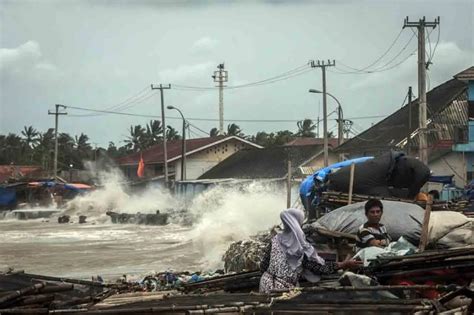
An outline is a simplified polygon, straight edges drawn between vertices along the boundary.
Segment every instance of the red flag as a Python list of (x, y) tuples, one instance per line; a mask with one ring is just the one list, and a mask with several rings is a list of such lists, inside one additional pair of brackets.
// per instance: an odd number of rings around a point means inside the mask
[(141, 155), (140, 160), (138, 166), (137, 172), (137, 176), (141, 178), (142, 177), (144, 176), (145, 166), (144, 161), (142, 156)]

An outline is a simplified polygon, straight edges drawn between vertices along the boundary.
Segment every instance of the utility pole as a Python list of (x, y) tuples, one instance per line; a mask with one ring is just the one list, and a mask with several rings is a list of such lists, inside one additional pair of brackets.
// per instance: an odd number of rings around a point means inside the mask
[(440, 16), (433, 22), (427, 22), (424, 17), (417, 22), (409, 22), (408, 17), (405, 18), (403, 27), (415, 27), (418, 31), (418, 90), (419, 112), (419, 133), (420, 137), (419, 146), (419, 158), (423, 163), (428, 164), (427, 137), (427, 115), (426, 92), (426, 70), (428, 66), (425, 60), (425, 28), (430, 27), (434, 29), (440, 23)]
[(335, 60), (332, 61), (328, 60), (326, 64), (324, 60), (322, 61), (318, 60), (317, 63), (312, 59), (310, 62), (312, 68), (318, 67), (322, 69), (323, 92), (323, 125), (324, 147), (324, 166), (327, 167), (328, 165), (328, 143), (327, 120), (327, 105), (326, 84), (326, 67), (335, 66)]
[(408, 156), (411, 154), (411, 143), (412, 123), (412, 110), (411, 106), (412, 98), (412, 88), (413, 87), (409, 86), (408, 91), (408, 118), (408, 131), (406, 147), (407, 147), (406, 152)]
[(164, 99), (163, 90), (166, 89), (170, 89), (172, 85), (164, 86), (161, 83), (159, 86), (155, 86), (151, 83), (151, 89), (153, 90), (158, 89), (160, 90), (161, 98), (161, 120), (163, 132), (163, 147), (164, 169), (164, 173), (165, 187), (168, 187), (168, 167), (167, 156), (167, 152), (166, 125), (165, 120)]
[(55, 112), (48, 111), (48, 115), (55, 115), (55, 145), (54, 158), (54, 162), (53, 179), (56, 179), (57, 174), (57, 170), (58, 150), (58, 119), (59, 115), (67, 115), (67, 113), (63, 112), (59, 112), (59, 108), (62, 107), (60, 108), (66, 109), (66, 106), (58, 104), (56, 104), (55, 107)]
[(215, 80), (213, 81), (218, 83), (219, 91), (219, 135), (223, 135), (224, 133), (224, 113), (223, 94), (224, 82), (228, 82), (228, 71), (224, 70), (224, 63), (222, 63), (217, 66), (218, 71), (214, 71), (214, 75), (211, 77)]

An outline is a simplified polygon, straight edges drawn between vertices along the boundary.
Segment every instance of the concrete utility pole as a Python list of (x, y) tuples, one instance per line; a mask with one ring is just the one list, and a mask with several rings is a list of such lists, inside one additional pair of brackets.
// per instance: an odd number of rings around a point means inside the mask
[(219, 135), (224, 135), (224, 113), (223, 94), (224, 82), (228, 82), (228, 71), (224, 70), (224, 63), (222, 63), (217, 66), (218, 71), (214, 71), (214, 75), (211, 77), (215, 80), (213, 81), (218, 83), (219, 91)]
[(54, 161), (54, 168), (53, 172), (54, 179), (56, 179), (57, 173), (57, 169), (58, 151), (58, 116), (61, 115), (67, 115), (67, 113), (63, 112), (59, 112), (60, 107), (64, 109), (66, 108), (66, 106), (58, 104), (56, 104), (55, 107), (55, 112), (48, 111), (48, 115), (55, 115), (55, 142)]
[(409, 86), (408, 91), (408, 112), (409, 116), (408, 120), (408, 131), (406, 147), (407, 147), (406, 152), (408, 156), (411, 154), (411, 143), (412, 123), (412, 110), (411, 106), (412, 98), (412, 88), (413, 87)]
[(164, 99), (163, 90), (166, 89), (170, 89), (172, 85), (168, 84), (168, 86), (163, 86), (161, 83), (159, 86), (155, 86), (151, 83), (151, 89), (153, 90), (158, 89), (160, 90), (161, 98), (161, 120), (163, 132), (163, 149), (164, 167), (164, 171), (165, 187), (168, 187), (168, 171), (167, 152), (167, 148), (166, 129), (165, 116), (164, 103)]
[(324, 166), (327, 167), (328, 165), (328, 142), (327, 121), (327, 112), (326, 77), (326, 67), (335, 66), (335, 61), (328, 60), (328, 62), (318, 60), (317, 63), (311, 59), (310, 63), (312, 68), (318, 67), (322, 69), (323, 92), (323, 125), (324, 147)]
[(433, 29), (439, 24), (440, 20), (439, 16), (434, 22), (427, 22), (424, 17), (417, 22), (409, 22), (408, 17), (405, 18), (403, 27), (416, 27), (418, 30), (418, 90), (419, 112), (419, 133), (420, 137), (419, 146), (419, 158), (423, 163), (428, 164), (427, 137), (427, 115), (426, 92), (426, 70), (428, 66), (425, 60), (425, 27), (432, 27)]

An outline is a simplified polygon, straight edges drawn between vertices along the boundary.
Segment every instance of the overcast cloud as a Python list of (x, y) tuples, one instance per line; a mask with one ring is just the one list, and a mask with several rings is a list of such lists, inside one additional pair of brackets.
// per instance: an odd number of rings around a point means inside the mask
[[(386, 50), (400, 31), (405, 17), (416, 20), (423, 16), (430, 20), (441, 16), (440, 40), (429, 71), (430, 88), (450, 79), (457, 73), (474, 64), (473, 1), (203, 1), (0, 1), (0, 133), (19, 132), (24, 126), (32, 125), (42, 131), (53, 126), (54, 118), (46, 113), (57, 104), (98, 109), (112, 108), (121, 103), (123, 112), (160, 116), (159, 95), (150, 96), (150, 84), (172, 84), (172, 89), (165, 91), (165, 103), (181, 108), (186, 117), (218, 119), (218, 90), (185, 90), (173, 88), (174, 84), (203, 87), (216, 86), (211, 77), (219, 63), (224, 62), (229, 74), (229, 87), (266, 79), (303, 65), (312, 59), (336, 59), (337, 68), (327, 74), (327, 89), (341, 101), (346, 118), (389, 114), (399, 108), (409, 85), (417, 92), (417, 75), (416, 54), (409, 56), (416, 48), (416, 36), (395, 61), (407, 60), (391, 70), (369, 74), (338, 74), (348, 70), (343, 64), (358, 68), (369, 65)], [(321, 70), (315, 69), (302, 75), (268, 85), (226, 90), (224, 96), (226, 126), (234, 119), (317, 119), (322, 96), (306, 92), (311, 88), (321, 89)], [(69, 115), (60, 117), (60, 130), (74, 134), (87, 133), (93, 142), (106, 146), (109, 140), (121, 145), (131, 124), (146, 124), (150, 118), (109, 115), (76, 116), (90, 113), (68, 108)], [(246, 134), (254, 134), (258, 131), (296, 130), (296, 123), (237, 122)], [(410, 29), (405, 29), (391, 51), (377, 66), (382, 66), (396, 56), (413, 34)], [(190, 121), (205, 132), (218, 125), (218, 121)], [(362, 130), (379, 119), (354, 119), (357, 129)], [(436, 28), (430, 37), (433, 50), (439, 33)], [(169, 124), (180, 130), (180, 120), (168, 119)], [(336, 120), (330, 120), (329, 129), (334, 128)], [(329, 111), (334, 110), (335, 104), (329, 102)], [(176, 117), (176, 112), (168, 112), (169, 117)], [(194, 137), (203, 134), (194, 129)]]

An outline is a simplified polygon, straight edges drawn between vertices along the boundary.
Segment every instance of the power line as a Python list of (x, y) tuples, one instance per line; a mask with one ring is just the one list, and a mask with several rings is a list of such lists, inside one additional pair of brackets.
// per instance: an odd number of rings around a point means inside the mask
[(366, 74), (371, 73), (382, 72), (390, 70), (398, 66), (406, 61), (412, 55), (416, 52), (416, 49), (412, 52), (406, 57), (399, 62), (392, 66), (388, 67), (391, 64), (404, 52), (412, 41), (415, 36), (415, 34), (413, 34), (407, 42), (399, 52), (390, 60), (383, 65), (372, 70), (356, 71), (347, 71), (343, 69), (337, 67), (335, 68), (339, 71), (331, 71), (331, 72), (339, 74)]
[[(82, 107), (72, 106), (67, 106), (67, 108), (72, 109), (101, 113), (128, 116), (136, 117), (153, 118), (161, 118), (161, 116), (143, 114), (139, 114), (120, 112), (101, 110), (94, 109)], [(230, 122), (245, 122), (268, 123), (275, 123), (296, 122), (304, 120), (305, 119), (225, 119), (225, 121)], [(386, 117), (386, 115), (374, 115), (370, 116), (362, 116), (346, 118), (352, 120), (365, 119), (369, 119)], [(204, 118), (193, 117), (189, 118), (185, 118), (188, 120), (199, 121), (204, 121), (213, 122), (218, 121), (218, 119), (208, 118)], [(183, 118), (179, 117), (168, 116), (166, 117), (170, 119), (180, 120)], [(336, 112), (335, 111), (331, 111), (328, 116)], [(80, 117), (84, 116), (67, 115), (69, 116)]]
[[(153, 96), (157, 94), (157, 92), (150, 92), (148, 93), (143, 95), (133, 100), (131, 100), (125, 103), (122, 102), (123, 104), (114, 109), (105, 108), (104, 111), (112, 111), (117, 112), (121, 111), (126, 110), (139, 104), (149, 99)], [(92, 114), (76, 115), (72, 115), (70, 116), (77, 117), (84, 117), (103, 116), (104, 114), (105, 113), (101, 113), (97, 114)]]
[[(311, 71), (308, 64), (305, 64), (275, 76), (265, 79), (257, 81), (239, 85), (229, 86), (223, 88), (228, 90), (232, 89), (236, 89), (243, 88), (252, 87), (270, 84), (281, 81), (289, 79), (294, 77), (299, 76)], [(173, 89), (177, 90), (196, 91), (216, 90), (219, 87), (213, 87), (191, 86), (187, 85), (173, 84)]]
[(344, 66), (352, 70), (359, 71), (357, 72), (363, 71), (375, 65), (376, 64), (384, 57), (388, 54), (398, 40), (403, 32), (403, 28), (402, 28), (387, 50), (378, 58), (373, 62), (367, 66), (363, 68), (359, 69), (346, 65), (343, 63), (339, 61), (337, 62), (339, 63), (343, 66)]

